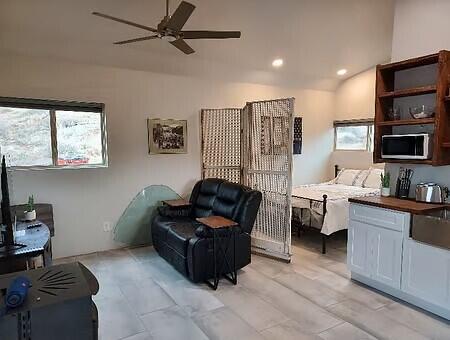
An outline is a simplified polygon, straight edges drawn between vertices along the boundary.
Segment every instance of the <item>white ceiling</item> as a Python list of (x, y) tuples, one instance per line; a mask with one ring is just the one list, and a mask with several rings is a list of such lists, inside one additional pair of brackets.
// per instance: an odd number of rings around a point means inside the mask
[[(209, 77), (235, 81), (294, 86), (317, 89), (333, 90), (341, 79), (336, 74), (337, 69), (348, 68), (350, 76), (390, 59), (393, 21), (393, 0), (187, 0), (198, 6), (184, 29), (242, 30), (242, 38), (238, 40), (218, 40), (188, 41), (197, 53), (188, 56), (184, 55), (168, 43), (158, 40), (143, 42), (121, 46), (112, 45), (114, 41), (147, 35), (145, 31), (92, 16), (91, 11), (98, 11), (154, 27), (163, 18), (165, 0), (0, 0), (0, 53), (15, 53), (34, 56), (61, 58), (76, 62), (90, 63), (181, 75)], [(286, 65), (275, 71), (270, 64), (275, 57), (283, 58)], [(179, 0), (171, 0), (172, 8), (178, 6)]]

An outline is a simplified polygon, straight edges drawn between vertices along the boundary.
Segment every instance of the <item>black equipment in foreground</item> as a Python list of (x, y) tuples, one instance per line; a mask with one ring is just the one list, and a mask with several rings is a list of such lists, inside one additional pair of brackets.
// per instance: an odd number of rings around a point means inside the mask
[[(7, 340), (94, 340), (98, 339), (98, 311), (91, 297), (99, 291), (98, 282), (93, 274), (81, 263), (73, 263), (8, 274), (0, 276), (0, 327), (0, 338)], [(17, 277), (27, 278), (30, 284), (27, 296), (23, 303), (16, 308), (7, 308), (5, 304), (5, 295), (8, 288)]]
[(11, 214), (8, 183), (6, 166), (5, 155), (2, 158), (1, 184), (1, 189), (2, 197), (1, 204), (2, 220), (2, 224), (6, 226), (6, 229), (4, 233), (4, 244), (3, 244), (5, 248), (11, 248), (14, 244), (14, 240), (12, 223)]
[(2, 233), (0, 240), (0, 253), (8, 254), (18, 249), (25, 247), (25, 245), (19, 244), (14, 243), (14, 233), (13, 229), (10, 204), (8, 183), (6, 166), (5, 155), (2, 158), (1, 183), (1, 191), (2, 195), (1, 206), (2, 223), (6, 228)]

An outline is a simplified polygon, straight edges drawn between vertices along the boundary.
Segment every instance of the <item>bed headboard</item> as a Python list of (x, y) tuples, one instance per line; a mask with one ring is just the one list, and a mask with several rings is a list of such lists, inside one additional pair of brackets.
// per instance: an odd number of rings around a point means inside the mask
[(336, 178), (338, 174), (341, 169), (340, 169), (339, 165), (335, 164), (334, 167), (335, 174), (335, 178)]

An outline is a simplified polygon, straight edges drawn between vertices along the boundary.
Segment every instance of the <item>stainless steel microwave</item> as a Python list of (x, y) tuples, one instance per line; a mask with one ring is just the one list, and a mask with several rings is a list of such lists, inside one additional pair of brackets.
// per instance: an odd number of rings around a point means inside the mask
[(405, 134), (403, 135), (386, 135), (382, 136), (382, 158), (387, 159), (401, 159), (422, 160), (431, 159), (432, 155), (432, 134)]

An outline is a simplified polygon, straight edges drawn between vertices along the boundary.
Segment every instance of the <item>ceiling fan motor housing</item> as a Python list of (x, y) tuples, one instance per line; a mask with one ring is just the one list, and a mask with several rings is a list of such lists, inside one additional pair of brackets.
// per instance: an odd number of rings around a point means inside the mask
[(179, 34), (176, 32), (167, 27), (167, 25), (170, 19), (170, 16), (166, 16), (158, 25), (157, 28), (158, 32), (157, 34), (160, 39), (170, 42), (172, 42), (180, 38)]

